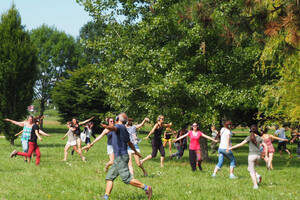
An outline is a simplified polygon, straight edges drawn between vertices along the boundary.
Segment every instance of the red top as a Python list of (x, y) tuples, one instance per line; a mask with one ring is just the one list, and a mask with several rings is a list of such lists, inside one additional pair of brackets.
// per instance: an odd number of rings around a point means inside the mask
[(189, 130), (188, 135), (190, 138), (190, 142), (189, 149), (192, 150), (200, 150), (200, 145), (199, 140), (203, 133), (201, 131), (197, 131), (195, 135), (193, 132), (194, 131), (190, 131)]

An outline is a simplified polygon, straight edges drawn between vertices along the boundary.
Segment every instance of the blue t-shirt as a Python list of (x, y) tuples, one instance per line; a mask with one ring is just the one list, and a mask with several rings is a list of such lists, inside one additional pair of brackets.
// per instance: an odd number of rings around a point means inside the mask
[(117, 131), (112, 133), (112, 144), (115, 158), (116, 157), (128, 154), (127, 150), (128, 146), (127, 144), (130, 140), (129, 134), (125, 126), (126, 125), (120, 124), (116, 124), (115, 126), (117, 129)]
[(110, 131), (107, 135), (107, 145), (112, 145), (112, 135), (114, 131)]
[[(277, 129), (275, 132), (275, 136), (276, 134), (279, 138), (286, 139), (287, 139), (285, 133), (285, 129), (283, 128), (279, 128), (281, 129)], [(280, 143), (284, 141), (279, 141)]]

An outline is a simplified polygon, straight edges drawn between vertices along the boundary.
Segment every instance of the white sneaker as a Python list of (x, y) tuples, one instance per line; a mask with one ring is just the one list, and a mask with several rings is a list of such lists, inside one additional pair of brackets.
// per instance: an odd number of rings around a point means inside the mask
[(214, 179), (216, 176), (216, 174), (213, 173), (212, 176)]
[(232, 179), (237, 179), (237, 176), (233, 175), (235, 174), (230, 174), (229, 178)]
[(253, 189), (258, 189), (259, 188), (258, 185), (255, 185), (254, 187), (253, 185)]
[(258, 174), (256, 176), (257, 182), (259, 185), (262, 181), (262, 176)]

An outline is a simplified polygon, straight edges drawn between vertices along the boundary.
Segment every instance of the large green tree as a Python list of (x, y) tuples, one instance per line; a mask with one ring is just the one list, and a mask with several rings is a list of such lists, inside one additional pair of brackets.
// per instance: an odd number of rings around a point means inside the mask
[(38, 66), (39, 72), (38, 79), (35, 86), (35, 92), (36, 98), (39, 102), (40, 112), (41, 117), (44, 113), (45, 109), (45, 105), (51, 97), (51, 92), (56, 82), (60, 80), (60, 78), (68, 76), (67, 70), (73, 70), (77, 68), (80, 56), (80, 49), (79, 45), (72, 36), (68, 35), (64, 32), (58, 31), (56, 28), (47, 26), (48, 25), (43, 25), (36, 29), (32, 30), (30, 36), (32, 41), (37, 48), (38, 52)]
[(3, 121), (4, 118), (10, 118), (16, 120), (23, 120), (27, 113), (27, 106), (31, 104), (34, 92), (33, 89), (37, 76), (37, 51), (30, 39), (29, 33), (25, 31), (21, 23), (21, 17), (14, 4), (8, 11), (1, 16), (0, 29), (0, 120), (0, 130), (13, 145), (16, 131), (20, 129)]

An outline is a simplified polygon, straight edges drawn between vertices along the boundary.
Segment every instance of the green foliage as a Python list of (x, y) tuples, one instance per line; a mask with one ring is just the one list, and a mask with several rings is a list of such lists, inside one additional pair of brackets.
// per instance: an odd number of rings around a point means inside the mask
[(74, 117), (81, 120), (84, 120), (92, 116), (98, 116), (108, 111), (108, 107), (104, 105), (104, 101), (106, 94), (99, 88), (93, 88), (89, 85), (89, 81), (90, 77), (94, 74), (93, 68), (88, 66), (77, 69), (73, 72), (68, 72), (70, 73), (70, 77), (62, 79), (62, 81), (56, 83), (52, 93), (52, 98), (56, 106), (57, 105), (60, 116), (63, 122), (70, 121)]
[(49, 100), (51, 96), (51, 92), (56, 82), (62, 77), (68, 76), (66, 70), (73, 70), (77, 68), (80, 55), (80, 51), (79, 46), (76, 42), (72, 36), (70, 36), (63, 32), (59, 31), (53, 27), (48, 27), (47, 25), (43, 25), (38, 28), (31, 31), (31, 39), (38, 50), (38, 64), (39, 74), (38, 79), (36, 83), (35, 89), (36, 99), (38, 99), (40, 103), (40, 115), (43, 115), (45, 108), (45, 103)]
[(11, 141), (12, 145), (15, 138), (14, 135), (18, 130), (16, 126), (3, 122), (4, 117), (22, 121), (27, 113), (27, 106), (31, 104), (34, 91), (33, 89), (37, 76), (37, 51), (30, 39), (29, 35), (21, 24), (21, 17), (14, 5), (8, 11), (1, 16), (0, 29), (0, 103), (0, 128), (6, 137), (6, 139)]

